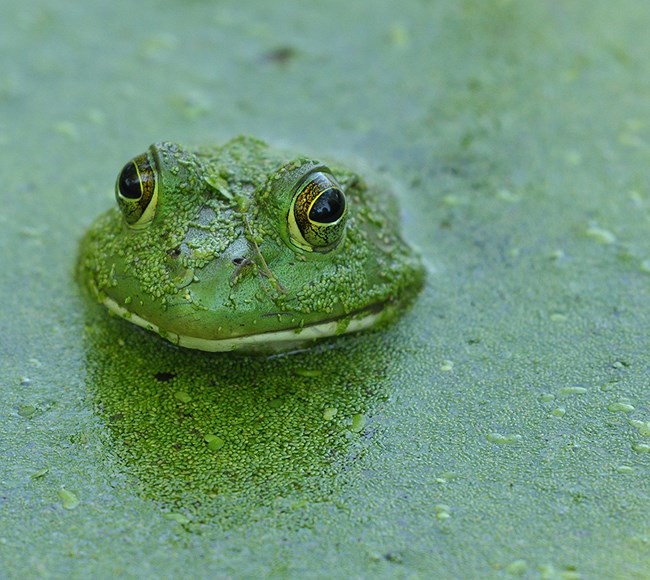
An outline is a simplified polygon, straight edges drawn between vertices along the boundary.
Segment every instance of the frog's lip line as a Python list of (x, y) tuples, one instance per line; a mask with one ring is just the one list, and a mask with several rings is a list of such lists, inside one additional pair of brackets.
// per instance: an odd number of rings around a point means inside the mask
[(225, 339), (210, 339), (188, 336), (160, 330), (158, 326), (121, 306), (108, 296), (104, 296), (102, 302), (107, 308), (116, 314), (143, 328), (159, 334), (171, 342), (180, 346), (212, 352), (226, 352), (236, 350), (241, 348), (252, 349), (269, 345), (275, 343), (300, 343), (316, 339), (368, 329), (376, 323), (385, 314), (384, 309), (376, 310), (379, 305), (374, 305), (350, 315), (371, 311), (365, 317), (351, 319), (344, 330), (340, 331), (340, 319), (325, 322), (302, 327), (242, 336)]

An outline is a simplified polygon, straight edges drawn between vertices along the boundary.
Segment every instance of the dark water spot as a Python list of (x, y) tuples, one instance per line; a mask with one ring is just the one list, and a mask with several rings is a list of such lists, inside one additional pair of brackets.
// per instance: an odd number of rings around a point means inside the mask
[(385, 554), (384, 553), (384, 558), (385, 560), (393, 563), (400, 564), (403, 562), (403, 558), (400, 552), (392, 551)]
[(299, 52), (294, 47), (288, 46), (279, 46), (264, 53), (262, 58), (263, 62), (281, 65), (285, 65), (296, 58)]

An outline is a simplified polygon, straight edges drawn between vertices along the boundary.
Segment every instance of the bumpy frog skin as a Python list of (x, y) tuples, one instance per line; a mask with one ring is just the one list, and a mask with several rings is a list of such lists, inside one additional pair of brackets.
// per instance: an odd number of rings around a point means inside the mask
[(421, 287), (424, 276), (420, 260), (401, 239), (398, 230), (398, 211), (385, 184), (370, 184), (350, 170), (275, 150), (259, 140), (240, 136), (221, 147), (187, 148), (171, 143), (157, 143), (125, 165), (116, 182), (117, 206), (98, 218), (82, 241), (79, 272), (97, 299), (115, 313), (181, 346), (211, 351), (273, 351), (291, 349), (315, 339), (365, 329), (393, 319), (411, 301)]

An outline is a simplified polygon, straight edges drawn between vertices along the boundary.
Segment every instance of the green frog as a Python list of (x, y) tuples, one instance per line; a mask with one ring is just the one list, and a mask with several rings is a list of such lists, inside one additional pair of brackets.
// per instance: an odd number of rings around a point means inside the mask
[(114, 313), (181, 346), (209, 351), (271, 352), (300, 348), (320, 338), (367, 329), (393, 320), (410, 303), (423, 285), (424, 271), (420, 259), (400, 237), (397, 208), (387, 183), (371, 183), (350, 169), (278, 150), (253, 137), (238, 137), (221, 146), (187, 148), (170, 142), (156, 143), (128, 162), (118, 176), (115, 189), (117, 206), (98, 218), (82, 240), (78, 274), (96, 298)]

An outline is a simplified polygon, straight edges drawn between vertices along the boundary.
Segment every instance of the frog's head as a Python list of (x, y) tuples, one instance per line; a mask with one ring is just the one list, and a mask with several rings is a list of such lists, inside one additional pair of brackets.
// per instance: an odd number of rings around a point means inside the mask
[(299, 157), (293, 159), (252, 138), (238, 138), (221, 147), (189, 150), (170, 143), (157, 143), (125, 165), (116, 180), (117, 207), (100, 217), (83, 240), (80, 271), (100, 301), (116, 313), (183, 346), (208, 350), (278, 350), (317, 338), (363, 329), (392, 318), (417, 292), (424, 278), (421, 263), (399, 236), (395, 212), (385, 188), (368, 186), (358, 175), (346, 169)]

